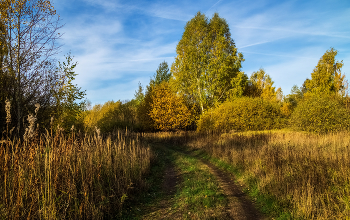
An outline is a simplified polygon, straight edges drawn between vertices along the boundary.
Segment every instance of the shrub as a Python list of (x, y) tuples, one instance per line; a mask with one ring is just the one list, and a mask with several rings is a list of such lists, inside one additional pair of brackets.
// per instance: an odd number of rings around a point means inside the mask
[(281, 116), (280, 108), (277, 103), (272, 102), (261, 98), (253, 98), (243, 97), (230, 102), (227, 102), (222, 104), (216, 108), (203, 114), (200, 119), (198, 123), (198, 130), (237, 130), (241, 131), (252, 130), (261, 130), (277, 128), (281, 127), (283, 124), (283, 119)]
[(345, 107), (342, 103), (340, 99), (333, 96), (327, 95), (311, 95), (299, 103), (295, 110), (292, 114), (291, 119), (291, 124), (294, 129), (304, 131), (321, 133), (334, 132), (344, 130), (349, 130), (350, 126), (350, 113)]
[(115, 129), (124, 129), (127, 127), (133, 130), (137, 130), (138, 128), (136, 117), (136, 107), (133, 100), (123, 104), (120, 100), (116, 102), (110, 101), (107, 102), (103, 105), (95, 105), (92, 110), (86, 111), (84, 117), (84, 124), (87, 131), (94, 131), (96, 127), (100, 128), (103, 133), (107, 132), (111, 132)]

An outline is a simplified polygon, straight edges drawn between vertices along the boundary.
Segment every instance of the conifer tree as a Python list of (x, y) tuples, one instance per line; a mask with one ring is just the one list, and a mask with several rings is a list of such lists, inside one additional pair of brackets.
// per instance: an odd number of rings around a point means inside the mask
[(167, 62), (163, 61), (164, 62), (160, 63), (158, 69), (157, 68), (156, 73), (153, 80), (152, 78), (150, 84), (158, 85), (163, 82), (168, 82), (170, 80), (171, 76)]
[(134, 95), (137, 106), (138, 105), (142, 102), (145, 96), (143, 92), (143, 88), (140, 82), (139, 81), (138, 89), (139, 90), (135, 91), (135, 95)]

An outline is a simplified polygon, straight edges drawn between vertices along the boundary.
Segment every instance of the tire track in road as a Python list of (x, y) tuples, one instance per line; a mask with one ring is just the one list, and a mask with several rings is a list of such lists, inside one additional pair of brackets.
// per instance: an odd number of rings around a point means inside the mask
[(233, 179), (234, 177), (230, 174), (221, 170), (209, 162), (201, 158), (201, 162), (207, 165), (212, 173), (216, 176), (219, 184), (220, 188), (222, 188), (229, 202), (226, 210), (232, 219), (237, 220), (261, 220), (266, 219), (255, 207), (254, 203), (252, 202), (242, 190), (240, 186), (235, 183)]
[[(224, 195), (226, 196), (228, 203), (224, 211), (223, 216), (227, 216), (228, 219), (241, 220), (263, 220), (268, 219), (256, 209), (255, 205), (242, 190), (240, 186), (235, 183), (233, 175), (218, 168), (207, 160), (203, 159), (200, 155), (192, 153), (188, 151), (171, 148), (179, 153), (185, 154), (196, 159), (209, 168), (209, 172), (216, 177), (216, 180)], [(169, 160), (169, 163), (165, 170), (162, 185), (162, 191), (166, 197), (151, 209), (142, 219), (148, 220), (149, 219), (182, 219), (182, 215), (176, 210), (172, 210), (171, 207), (174, 201), (172, 199), (182, 178), (175, 166)]]
[[(179, 172), (176, 168), (172, 160), (170, 157), (163, 155), (166, 162), (166, 167), (164, 171), (164, 175), (162, 179), (160, 179), (162, 182), (161, 186), (161, 190), (163, 195), (163, 199), (156, 204), (152, 206), (148, 209), (146, 214), (140, 219), (146, 220), (165, 219), (179, 219), (176, 214), (171, 208), (174, 202), (173, 198), (175, 195), (178, 185), (182, 182), (181, 176)], [(162, 149), (163, 153), (165, 154), (170, 152), (164, 152), (166, 150)]]
[(200, 155), (194, 155), (193, 151), (181, 151), (184, 153), (192, 156), (198, 159), (209, 168), (210, 172), (216, 177), (220, 187), (222, 189), (228, 200), (228, 205), (226, 209), (227, 214), (234, 220), (263, 220), (268, 219), (256, 209), (255, 205), (242, 190), (240, 186), (234, 182), (235, 177), (230, 173), (224, 171), (220, 169), (208, 161), (200, 157)]

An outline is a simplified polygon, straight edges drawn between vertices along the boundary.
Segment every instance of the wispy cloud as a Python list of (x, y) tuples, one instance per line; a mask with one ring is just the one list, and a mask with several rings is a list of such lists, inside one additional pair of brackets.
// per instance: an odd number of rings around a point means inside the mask
[[(65, 42), (65, 46), (69, 48), (74, 48), (72, 52), (79, 64), (76, 69), (78, 75), (76, 81), (78, 85), (87, 90), (88, 97), (94, 103), (98, 103), (104, 100), (131, 99), (137, 86), (137, 82), (140, 81), (145, 85), (149, 82), (149, 79), (153, 74), (161, 61), (167, 60), (170, 65), (175, 56), (168, 56), (174, 52), (177, 42), (169, 42), (164, 44), (161, 38), (157, 38), (148, 40), (136, 39), (128, 37), (125, 32), (125, 28), (120, 20), (109, 21), (104, 17), (97, 20), (103, 24), (93, 23), (86, 27), (89, 20), (88, 16), (81, 16), (80, 18), (66, 26), (64, 30), (65, 34), (62, 40)], [(106, 82), (113, 82), (112, 84)]]
[(261, 27), (243, 26), (237, 26), (236, 24), (235, 28), (248, 29), (252, 29), (270, 31), (274, 32), (287, 33), (297, 34), (306, 35), (324, 36), (340, 38), (350, 39), (350, 36), (345, 35), (343, 35), (347, 33), (336, 33), (328, 32), (312, 31), (300, 30), (296, 30), (281, 28), (269, 28)]
[(64, 54), (71, 50), (79, 64), (76, 69), (78, 75), (76, 83), (87, 90), (88, 98), (94, 103), (102, 103), (109, 100), (132, 99), (139, 80), (143, 85), (149, 84), (149, 79), (155, 72), (160, 62), (164, 60), (171, 65), (176, 55), (176, 46), (183, 33), (185, 24), (199, 11), (209, 13), (216, 12), (228, 22), (234, 40), (239, 51), (243, 53), (246, 60), (243, 64), (243, 69), (248, 75), (262, 67), (271, 75), (277, 87), (281, 86), (287, 94), (293, 84), (300, 85), (310, 74), (324, 52), (332, 46), (339, 50), (338, 60), (344, 60), (344, 72), (350, 75), (350, 66), (347, 62), (350, 58), (350, 48), (348, 44), (350, 36), (350, 27), (347, 23), (350, 19), (350, 1), (340, 1), (335, 4), (327, 0), (293, 1), (275, 1), (269, 0), (249, 1), (197, 0), (191, 1), (183, 0), (175, 1), (164, 0), (147, 1), (141, 0), (134, 1), (116, 0), (75, 0), (73, 5), (69, 0), (53, 0), (57, 5), (57, 9), (66, 24), (63, 30), (65, 34), (62, 39)]
[[(314, 57), (308, 57), (296, 55), (279, 54), (275, 54), (265, 53), (253, 52), (241, 51), (239, 51), (245, 54), (255, 54), (267, 56), (271, 56), (284, 57), (297, 58), (310, 59), (314, 59)], [(255, 45), (254, 43), (253, 45)]]
[(208, 9), (205, 13), (206, 14), (213, 8), (221, 2), (223, 0), (220, 0), (218, 1)]
[(254, 43), (251, 44), (238, 47), (238, 49), (240, 49), (254, 46), (264, 44), (273, 42), (277, 40), (280, 40), (278, 39), (274, 40), (272, 40), (260, 42)]

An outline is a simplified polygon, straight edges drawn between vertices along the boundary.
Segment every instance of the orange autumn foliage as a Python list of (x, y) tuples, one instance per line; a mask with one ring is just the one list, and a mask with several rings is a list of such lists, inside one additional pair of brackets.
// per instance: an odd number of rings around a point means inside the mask
[(165, 131), (181, 129), (185, 128), (190, 122), (191, 117), (191, 113), (184, 101), (183, 98), (178, 96), (172, 91), (167, 82), (164, 82), (154, 87), (152, 94), (151, 110), (149, 114), (152, 119), (153, 119), (155, 127), (160, 130)]

